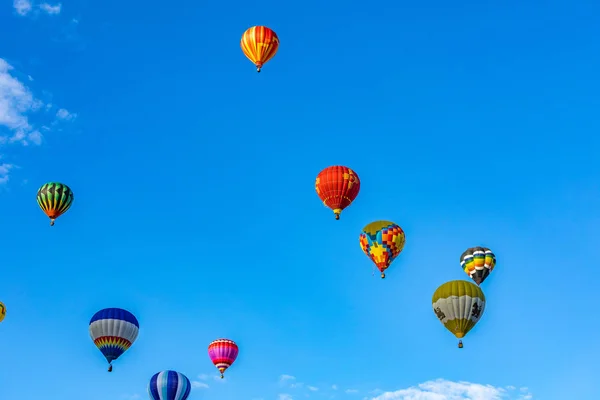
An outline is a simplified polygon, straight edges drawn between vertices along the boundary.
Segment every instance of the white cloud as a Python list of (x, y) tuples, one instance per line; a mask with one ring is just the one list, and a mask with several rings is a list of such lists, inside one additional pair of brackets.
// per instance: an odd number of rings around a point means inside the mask
[(48, 3), (43, 3), (39, 5), (40, 9), (48, 14), (53, 15), (59, 14), (61, 11), (62, 5), (63, 4), (59, 3), (55, 5), (51, 5)]
[(125, 394), (127, 395), (122, 395), (121, 397), (126, 400), (136, 400), (141, 399), (141, 396), (139, 394), (135, 394), (131, 395)]
[(338, 389), (337, 385), (333, 384), (331, 388), (334, 390), (337, 390)]
[(63, 108), (61, 108), (57, 111), (56, 116), (58, 119), (70, 121), (75, 119), (77, 116), (77, 114), (73, 113), (71, 113), (67, 110)]
[(319, 388), (312, 386), (307, 386), (308, 390), (313, 391), (318, 391), (319, 389)]
[[(13, 74), (14, 68), (5, 60), (0, 57), (0, 144), (17, 143), (26, 146), (31, 144), (40, 145), (43, 139), (42, 133), (30, 120), (31, 115), (41, 110), (49, 110), (50, 105), (46, 105), (34, 96), (30, 89)], [(54, 125), (58, 121), (74, 121), (76, 113), (71, 113), (65, 109), (59, 109), (54, 121), (49, 125)], [(8, 179), (8, 173), (14, 166), (9, 163), (3, 163), (0, 172), (0, 183), (5, 183)], [(47, 126), (43, 125), (42, 130), (51, 131)]]
[(293, 397), (289, 394), (282, 393), (284, 394), (278, 394), (278, 400), (293, 400)]
[(283, 383), (296, 380), (296, 377), (289, 375), (284, 374), (280, 376), (279, 381), (281, 383)]
[[(13, 0), (13, 7), (17, 13), (22, 16), (26, 16), (34, 10), (33, 3), (29, 0)], [(53, 5), (45, 2), (35, 6), (40, 10), (45, 13), (51, 15), (55, 15), (60, 14), (62, 7), (61, 2)]]
[(521, 394), (517, 397), (511, 396), (504, 388), (466, 382), (455, 382), (439, 379), (434, 381), (430, 381), (420, 384), (416, 387), (412, 387), (391, 392), (386, 392), (370, 399), (373, 400), (496, 400), (513, 399), (528, 400), (533, 398), (526, 387), (522, 392), (527, 392), (527, 394)]
[(199, 389), (197, 388), (204, 389), (208, 389), (209, 387), (209, 385), (203, 382), (196, 381), (192, 381), (191, 384), (193, 389)]
[(13, 2), (13, 6), (16, 11), (19, 15), (24, 16), (28, 14), (32, 9), (32, 5), (30, 1), (28, 0), (14, 0)]
[(358, 393), (358, 390), (354, 389), (349, 389), (345, 390), (345, 393), (349, 394), (353, 394)]
[(13, 170), (14, 166), (14, 165), (6, 163), (1, 163), (0, 166), (0, 184), (4, 184), (8, 182), (9, 178), (9, 174), (12, 168)]

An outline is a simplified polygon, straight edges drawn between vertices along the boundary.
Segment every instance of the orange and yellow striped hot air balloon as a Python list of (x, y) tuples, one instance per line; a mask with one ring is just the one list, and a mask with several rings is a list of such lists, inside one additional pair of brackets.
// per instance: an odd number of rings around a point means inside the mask
[(241, 39), (241, 47), (247, 58), (255, 64), (257, 68), (257, 72), (260, 72), (263, 65), (275, 55), (279, 46), (279, 39), (275, 32), (266, 26), (253, 26), (244, 32)]

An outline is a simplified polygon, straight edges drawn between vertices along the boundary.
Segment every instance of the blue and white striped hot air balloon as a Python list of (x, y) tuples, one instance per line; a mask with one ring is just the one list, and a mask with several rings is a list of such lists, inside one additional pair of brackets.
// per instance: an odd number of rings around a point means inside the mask
[(109, 364), (108, 372), (112, 372), (112, 362), (121, 356), (125, 351), (129, 349), (138, 336), (139, 328), (139, 324), (135, 316), (126, 310), (118, 308), (108, 308), (98, 311), (91, 319), (89, 329), (90, 335), (95, 344), (105, 357)]
[(150, 380), (148, 387), (148, 392), (151, 400), (186, 400), (190, 394), (191, 388), (191, 384), (188, 378), (184, 375), (178, 372), (169, 370), (156, 373)]

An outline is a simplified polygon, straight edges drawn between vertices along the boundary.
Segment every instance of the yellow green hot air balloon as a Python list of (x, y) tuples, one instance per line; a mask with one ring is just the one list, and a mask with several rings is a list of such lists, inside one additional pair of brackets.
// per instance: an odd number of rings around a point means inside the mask
[[(432, 304), (434, 312), (438, 318), (447, 329), (459, 339), (462, 339), (477, 323), (483, 314), (485, 306), (485, 297), (480, 287), (470, 282), (461, 280), (456, 280), (445, 283), (437, 288), (432, 298)], [(462, 340), (459, 340), (458, 348), (463, 348)]]
[(6, 309), (5, 305), (1, 302), (0, 303), (0, 321), (1, 323), (4, 319), (6, 314)]

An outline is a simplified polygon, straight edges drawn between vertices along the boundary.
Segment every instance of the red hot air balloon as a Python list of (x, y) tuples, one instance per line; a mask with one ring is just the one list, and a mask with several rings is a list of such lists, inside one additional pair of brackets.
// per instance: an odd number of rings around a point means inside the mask
[(343, 166), (331, 166), (321, 171), (317, 176), (315, 186), (317, 193), (325, 205), (333, 210), (336, 220), (339, 220), (340, 213), (354, 201), (358, 194), (360, 189), (360, 180), (357, 174), (350, 168)]
[(217, 339), (209, 344), (208, 349), (208, 353), (210, 358), (213, 363), (221, 373), (221, 378), (224, 378), (224, 373), (233, 363), (236, 359), (239, 351), (238, 347), (234, 341), (227, 339)]

